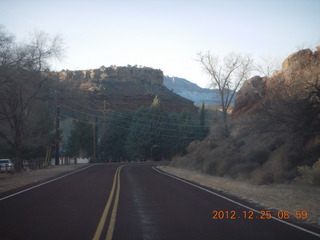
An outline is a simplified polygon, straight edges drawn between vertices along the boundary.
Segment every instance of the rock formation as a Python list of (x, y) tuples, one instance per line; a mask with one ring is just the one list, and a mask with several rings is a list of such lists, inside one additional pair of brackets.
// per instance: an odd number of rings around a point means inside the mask
[(271, 92), (274, 92), (278, 89), (286, 89), (286, 94), (292, 95), (301, 92), (309, 91), (309, 86), (315, 87), (314, 83), (319, 85), (320, 67), (320, 50), (314, 51), (309, 49), (305, 49), (292, 54), (283, 61), (281, 70), (276, 72), (270, 78), (264, 77), (256, 76), (245, 82), (237, 94), (233, 113), (233, 117), (236, 117), (244, 113), (248, 113), (254, 111), (257, 106), (263, 101), (267, 101), (272, 96)]
[(245, 82), (237, 95), (230, 125), (230, 134), (221, 136), (221, 128), (218, 121), (211, 129), (211, 133), (204, 141), (190, 145), (188, 154), (174, 160), (174, 165), (194, 169), (215, 175), (231, 177), (245, 181), (250, 180), (257, 184), (269, 184), (274, 182), (295, 181), (301, 181), (309, 184), (320, 185), (318, 168), (320, 160), (320, 50), (318, 47), (317, 51), (303, 50), (291, 55), (283, 62), (282, 69), (268, 78), (256, 76)]
[(140, 68), (136, 67), (119, 67), (115, 66), (105, 67), (103, 66), (98, 69), (83, 70), (73, 71), (64, 70), (56, 73), (60, 80), (64, 80), (87, 81), (98, 81), (100, 80), (122, 82), (131, 82), (140, 83), (143, 81), (147, 81), (149, 82), (163, 84), (163, 72), (160, 70), (158, 70), (147, 67)]
[(250, 79), (243, 84), (242, 88), (238, 91), (233, 111), (233, 117), (240, 115), (246, 112), (249, 112), (255, 109), (255, 108), (259, 103), (265, 95), (266, 91), (266, 84), (267, 78), (265, 77), (255, 76)]
[(196, 107), (194, 106), (193, 102), (178, 95), (169, 90), (163, 85), (164, 77), (162, 71), (146, 67), (139, 68), (135, 66), (121, 67), (114, 66), (108, 67), (103, 66), (98, 69), (73, 71), (65, 70), (53, 73), (61, 81), (68, 81), (84, 90), (93, 98), (97, 100), (101, 103), (105, 101), (109, 110), (135, 110), (142, 106), (149, 107), (156, 95), (160, 100), (165, 110), (179, 112), (183, 110), (196, 111)]

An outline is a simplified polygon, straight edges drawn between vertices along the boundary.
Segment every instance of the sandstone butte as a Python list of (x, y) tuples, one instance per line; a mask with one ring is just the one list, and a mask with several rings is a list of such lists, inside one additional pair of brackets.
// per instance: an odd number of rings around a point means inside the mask
[(106, 102), (108, 110), (118, 111), (127, 110), (135, 110), (141, 107), (150, 107), (156, 95), (160, 99), (162, 107), (166, 110), (176, 112), (180, 112), (184, 110), (194, 112), (198, 111), (193, 102), (178, 95), (166, 88), (163, 84), (164, 80), (164, 76), (162, 70), (145, 67), (139, 67), (135, 66), (121, 67), (115, 66), (105, 67), (103, 66), (98, 69), (90, 70), (82, 70), (74, 71), (64, 70), (51, 73), (61, 81), (68, 81), (76, 85), (90, 95), (90, 97), (101, 103)]

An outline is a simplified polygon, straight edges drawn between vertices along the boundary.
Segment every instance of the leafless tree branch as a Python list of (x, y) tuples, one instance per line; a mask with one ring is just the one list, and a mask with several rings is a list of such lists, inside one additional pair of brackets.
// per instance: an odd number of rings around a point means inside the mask
[(49, 66), (50, 60), (58, 58), (62, 56), (62, 38), (59, 36), (52, 37), (46, 33), (41, 31), (35, 32), (29, 43), (19, 45), (14, 42), (14, 38), (9, 34), (0, 28), (0, 110), (0, 137), (13, 147), (15, 158), (15, 163), (18, 170), (22, 167), (21, 156), (21, 152), (24, 140), (27, 135), (29, 120), (31, 116), (30, 112), (37, 107), (35, 103), (37, 97), (42, 91), (47, 79), (41, 72)]
[(249, 75), (251, 71), (252, 63), (252, 58), (249, 56), (245, 56), (238, 54), (231, 53), (224, 58), (223, 61), (220, 61), (219, 57), (212, 54), (209, 50), (206, 54), (201, 52), (197, 54), (197, 60), (200, 64), (204, 72), (208, 74), (210, 78), (210, 84), (213, 88), (217, 87), (219, 91), (220, 95), (222, 111), (224, 121), (225, 129), (228, 133), (228, 126), (227, 122), (228, 110), (237, 90), (241, 87), (242, 83), (249, 78)]

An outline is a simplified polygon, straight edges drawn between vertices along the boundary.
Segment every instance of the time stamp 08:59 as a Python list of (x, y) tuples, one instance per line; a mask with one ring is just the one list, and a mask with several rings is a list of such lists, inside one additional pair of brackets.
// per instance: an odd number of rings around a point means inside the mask
[(216, 220), (229, 219), (233, 220), (238, 219), (246, 219), (250, 220), (257, 219), (269, 219), (273, 218), (284, 219), (289, 219), (304, 220), (308, 218), (308, 211), (304, 210), (302, 211), (298, 211), (298, 210), (292, 213), (288, 211), (274, 211), (264, 210), (257, 212), (251, 210), (239, 212), (234, 210), (228, 211), (219, 210), (215, 210), (213, 211), (212, 212), (212, 219)]

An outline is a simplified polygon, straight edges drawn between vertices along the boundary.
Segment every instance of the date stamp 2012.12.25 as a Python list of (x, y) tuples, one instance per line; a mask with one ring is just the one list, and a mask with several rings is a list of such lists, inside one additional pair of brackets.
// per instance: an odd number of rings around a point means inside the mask
[(288, 219), (303, 220), (307, 219), (309, 214), (308, 211), (304, 210), (296, 210), (295, 212), (291, 212), (286, 210), (284, 211), (280, 210), (276, 211), (265, 210), (259, 211), (254, 211), (250, 210), (244, 211), (238, 211), (232, 210), (228, 211), (218, 210), (213, 210), (212, 213), (212, 219), (214, 220), (231, 219), (229, 220), (246, 219), (250, 220), (259, 219), (263, 219), (267, 220), (273, 218), (283, 219), (288, 220)]

